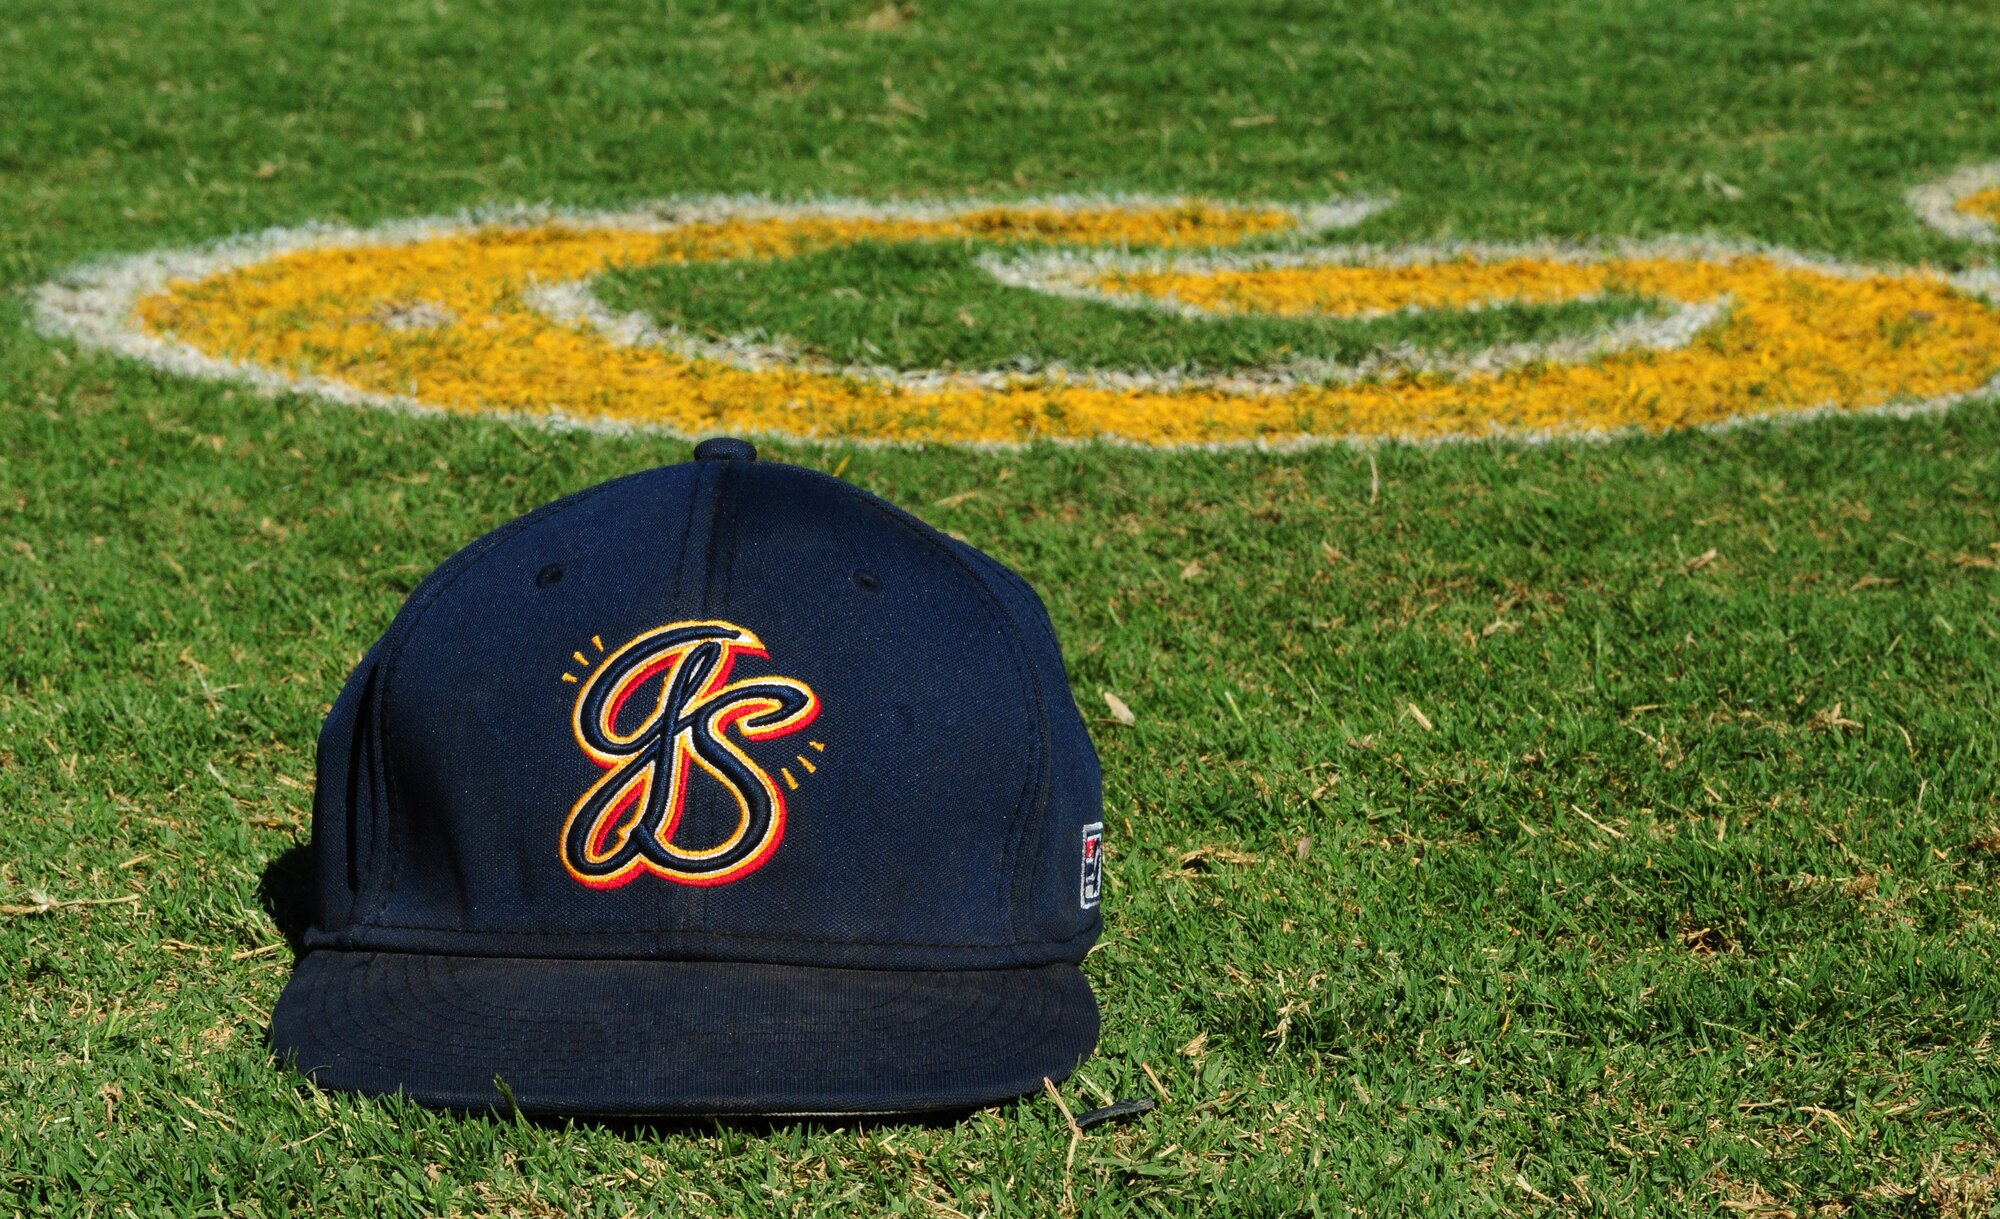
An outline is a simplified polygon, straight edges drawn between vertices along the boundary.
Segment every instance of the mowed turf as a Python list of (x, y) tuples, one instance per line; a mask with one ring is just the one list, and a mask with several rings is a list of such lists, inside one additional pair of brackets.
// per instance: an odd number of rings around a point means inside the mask
[(1298, 357), (1359, 361), (1396, 345), (1440, 354), (1556, 338), (1659, 312), (1656, 302), (1620, 297), (1544, 306), (1507, 305), (1474, 311), (1401, 313), (1362, 321), (1268, 316), (1190, 320), (1170, 312), (1033, 294), (1002, 284), (979, 265), (981, 256), (1005, 256), (968, 241), (937, 246), (868, 243), (835, 252), (766, 263), (652, 267), (615, 271), (599, 281), (597, 296), (619, 313), (636, 312), (658, 326), (700, 335), (752, 336), (782, 343), (804, 360), (905, 370), (942, 368), (984, 370), (1055, 365), (1150, 372), (1266, 370)]
[[(177, 378), (36, 336), (21, 294), (75, 261), (318, 219), (358, 223), (532, 200), (605, 208), (678, 193), (946, 197), (1130, 190), (1292, 200), (1397, 192), (1356, 235), (1370, 241), (1716, 235), (1872, 262), (1982, 263), (1909, 215), (1906, 188), (2000, 153), (1991, 7), (1844, 3), (1549, 5), (955, 5), (13, 4), (0, 36), (0, 834), (0, 1214), (1258, 1214), (1430, 1213), (1987, 1214), (2000, 1158), (1995, 899), (2000, 880), (2000, 406), (1596, 443), (1170, 453), (1111, 446), (981, 451), (765, 443), (766, 455), (836, 470), (1011, 562), (1045, 591), (1107, 770), (1106, 940), (1086, 964), (1107, 1016), (1101, 1053), (1061, 1090), (1072, 1111), (1166, 1087), (1158, 1113), (1072, 1140), (1046, 1097), (935, 1124), (536, 1125), (315, 1094), (269, 1064), (263, 1030), (290, 965), (317, 724), (340, 681), (426, 571), (476, 534), (561, 493), (686, 454), (686, 442), (389, 415)], [(1476, 347), (1603, 321), (1592, 309), (1498, 314), (1436, 329), (1126, 328), (979, 287), (959, 253), (880, 249), (728, 282), (644, 271), (605, 288), (672, 321), (783, 333), (835, 361), (1247, 366), (1308, 342), (1348, 357), (1378, 341)], [(940, 299), (985, 290), (967, 328)]]

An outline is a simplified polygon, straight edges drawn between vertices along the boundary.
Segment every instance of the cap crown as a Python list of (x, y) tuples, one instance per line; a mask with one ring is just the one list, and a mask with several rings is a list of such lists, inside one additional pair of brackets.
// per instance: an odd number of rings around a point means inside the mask
[(474, 542), (425, 579), (343, 689), (322, 733), (314, 825), (319, 907), (308, 945), (482, 955), (722, 960), (901, 968), (966, 968), (1079, 960), (1096, 937), (1101, 795), (1097, 761), (1068, 687), (1052, 625), (1034, 592), (1002, 564), (842, 481), (797, 466), (712, 459), (630, 475), (551, 504)]

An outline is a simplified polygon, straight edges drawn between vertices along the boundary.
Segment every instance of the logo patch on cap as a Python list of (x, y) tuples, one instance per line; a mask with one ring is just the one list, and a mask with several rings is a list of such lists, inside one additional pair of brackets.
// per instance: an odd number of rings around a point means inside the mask
[(1081, 906), (1086, 910), (1100, 905), (1103, 877), (1103, 823), (1093, 823), (1083, 827), (1081, 863)]
[[(787, 813), (786, 790), (800, 786), (789, 765), (781, 768), (783, 786), (742, 747), (804, 730), (817, 717), (821, 704), (811, 688), (794, 678), (771, 676), (729, 680), (740, 657), (770, 658), (755, 633), (725, 621), (683, 621), (648, 630), (594, 662), (579, 649), (572, 658), (587, 669), (571, 715), (576, 744), (606, 773), (575, 803), (564, 826), (560, 854), (571, 877), (593, 889), (618, 888), (646, 872), (677, 883), (704, 886), (736, 882), (768, 862), (783, 838)], [(740, 814), (734, 831), (717, 844), (695, 848), (676, 841), (691, 784), (704, 774), (731, 794)], [(817, 766), (802, 753), (797, 765), (809, 775)]]

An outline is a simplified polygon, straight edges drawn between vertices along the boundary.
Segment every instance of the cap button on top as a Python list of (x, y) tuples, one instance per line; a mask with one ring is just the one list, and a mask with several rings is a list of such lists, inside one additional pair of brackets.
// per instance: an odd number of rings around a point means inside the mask
[(754, 461), (757, 457), (757, 451), (754, 445), (747, 441), (731, 437), (714, 437), (702, 441), (695, 446), (693, 454), (696, 461)]

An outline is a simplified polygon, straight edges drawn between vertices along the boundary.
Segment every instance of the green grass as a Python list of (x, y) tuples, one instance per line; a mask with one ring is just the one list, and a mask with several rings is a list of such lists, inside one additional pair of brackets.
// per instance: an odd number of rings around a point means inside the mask
[(903, 369), (1005, 369), (1023, 364), (1139, 370), (1237, 371), (1281, 366), (1286, 359), (1317, 358), (1352, 362), (1397, 344), (1457, 353), (1507, 343), (1541, 342), (1660, 311), (1656, 302), (1621, 296), (1550, 306), (1511, 305), (1457, 313), (1429, 311), (1361, 321), (1267, 316), (1190, 320), (1162, 309), (1135, 308), (1026, 292), (1003, 285), (978, 264), (982, 255), (1004, 254), (976, 243), (863, 245), (781, 261), (644, 267), (615, 272), (599, 282), (598, 296), (615, 309), (641, 312), (653, 322), (712, 337), (747, 336), (784, 345), (817, 360)]
[[(0, 917), (0, 1214), (863, 1213), (976, 1214), (1711, 1213), (1988, 1214), (2000, 1148), (1995, 899), (2000, 883), (2000, 406), (1598, 444), (1218, 453), (766, 446), (773, 456), (834, 468), (1012, 562), (1046, 592), (1106, 765), (1111, 854), (1105, 943), (1086, 966), (1107, 1012), (1104, 1045), (1082, 1075), (1109, 1095), (1146, 1094), (1149, 1063), (1173, 1101), (1142, 1121), (1089, 1134), (1066, 1169), (1067, 1129), (1045, 1098), (938, 1125), (531, 1126), (312, 1093), (271, 1068), (261, 1036), (291, 962), (260, 888), (305, 835), (315, 729), (340, 680), (423, 573), (475, 534), (560, 493), (685, 454), (685, 443), (390, 416), (183, 380), (36, 337), (17, 293), (78, 259), (323, 218), (358, 222), (525, 199), (595, 207), (718, 190), (918, 197), (1126, 190), (1305, 200), (1393, 189), (1402, 200), (1355, 234), (1376, 241), (1721, 233), (1859, 260), (1977, 262), (1907, 215), (1907, 186), (1999, 152), (1992, 7), (1879, 3), (1395, 5), (936, 5), (869, 29), (866, 5), (13, 4), (0, 31), (0, 901), (138, 899)], [(884, 272), (866, 307), (783, 300), (803, 287), (875, 284), (877, 250), (804, 264), (794, 280), (633, 277), (634, 302), (727, 329), (767, 324), (844, 359), (859, 333), (911, 363), (1119, 350), (1132, 360), (1254, 362), (1299, 336), (1106, 319), (999, 310), (989, 347), (939, 339), (923, 284), (965, 274), (949, 249)], [(1405, 335), (1350, 330), (1312, 335), (1330, 350)], [(1131, 704), (1135, 725), (1110, 723), (1102, 690)]]

